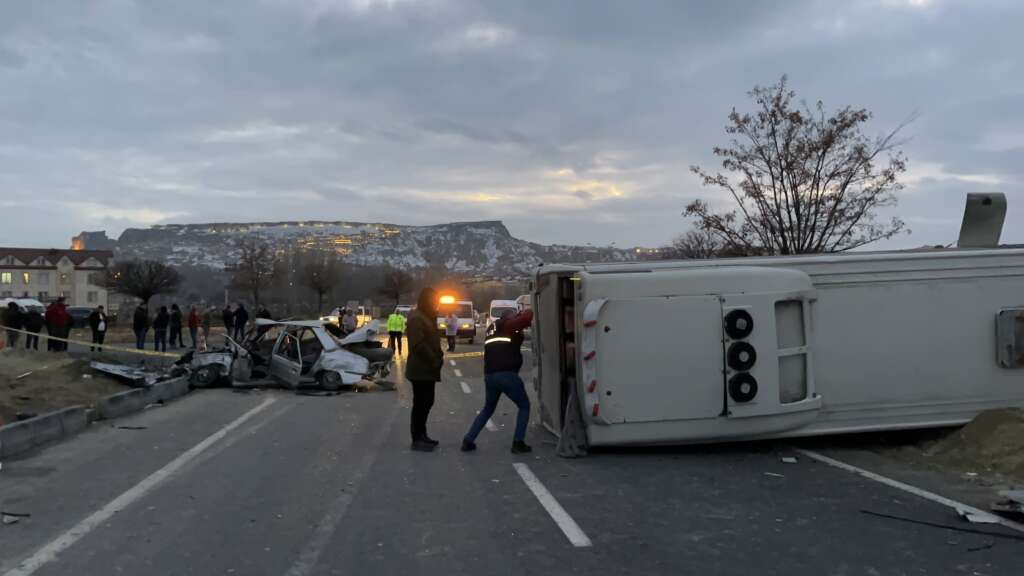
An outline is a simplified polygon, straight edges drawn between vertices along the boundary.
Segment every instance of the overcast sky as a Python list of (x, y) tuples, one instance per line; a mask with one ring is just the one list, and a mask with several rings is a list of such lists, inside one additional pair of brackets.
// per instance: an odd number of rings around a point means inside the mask
[(749, 108), (746, 92), (756, 84), (771, 84), (785, 72), (800, 96), (833, 108), (849, 104), (873, 111), (869, 133), (884, 132), (916, 112), (920, 117), (906, 130), (909, 167), (897, 212), (913, 230), (884, 247), (955, 242), (966, 191), (1004, 191), (1010, 204), (1003, 242), (1024, 242), (1024, 68), (1021, 63), (1024, 2), (908, 0), (750, 2), (744, 1), (477, 2), (392, 0), (134, 1), (49, 0), (0, 4), (0, 245), (65, 247), (80, 230), (120, 230), (160, 223), (318, 219), (423, 224), (476, 219), (503, 219), (515, 235), (532, 241), (657, 246), (689, 227), (680, 211), (696, 196), (721, 201), (717, 192), (700, 188), (688, 165), (714, 166), (710, 148), (727, 142), (723, 128), (731, 107)]

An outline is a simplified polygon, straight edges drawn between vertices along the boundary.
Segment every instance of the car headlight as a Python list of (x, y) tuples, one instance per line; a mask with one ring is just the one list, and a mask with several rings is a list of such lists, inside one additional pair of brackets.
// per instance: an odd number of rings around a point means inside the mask
[(445, 323), (441, 323), (440, 326), (440, 328), (446, 328), (447, 326), (447, 324)]
[(472, 328), (472, 325), (468, 323), (466, 323), (462, 325), (462, 328)]

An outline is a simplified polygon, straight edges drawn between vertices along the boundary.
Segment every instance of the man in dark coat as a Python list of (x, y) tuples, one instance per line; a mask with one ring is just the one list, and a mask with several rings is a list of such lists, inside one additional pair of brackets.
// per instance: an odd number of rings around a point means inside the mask
[(90, 346), (90, 351), (97, 349), (102, 353), (102, 346), (108, 326), (108, 319), (103, 306), (99, 306), (88, 316), (88, 322), (92, 335), (92, 340), (93, 346)]
[(153, 322), (152, 326), (154, 330), (154, 350), (159, 351), (166, 351), (167, 347), (167, 331), (170, 321), (170, 316), (166, 306), (161, 306)]
[(150, 323), (147, 310), (144, 304), (140, 303), (135, 310), (133, 316), (133, 328), (136, 338), (136, 348), (140, 350), (145, 348), (146, 335), (149, 329)]
[(10, 301), (0, 317), (0, 321), (7, 329), (7, 346), (11, 348), (16, 347), (20, 333), (15, 330), (22, 330), (24, 326), (24, 319), (20, 308), (16, 302)]
[(238, 342), (241, 342), (245, 332), (245, 327), (248, 321), (249, 317), (248, 313), (242, 303), (238, 303), (233, 316), (234, 328), (234, 332), (233, 339)]
[(39, 342), (39, 338), (38, 334), (42, 329), (44, 325), (44, 321), (43, 314), (31, 307), (24, 315), (24, 329), (31, 334), (26, 336), (26, 349), (38, 350)]
[(434, 402), (436, 382), (440, 381), (443, 362), (443, 354), (437, 329), (437, 315), (438, 297), (435, 290), (428, 287), (421, 292), (416, 309), (410, 314), (406, 328), (408, 351), (405, 376), (411, 382), (413, 391), (413, 402), (410, 423), (413, 450), (424, 451), (432, 451), (439, 442), (429, 437), (426, 430), (426, 422)]
[(183, 320), (182, 313), (178, 305), (176, 303), (171, 305), (170, 312), (169, 335), (169, 341), (172, 348), (184, 347), (182, 336), (182, 326)]
[(226, 333), (229, 337), (233, 334), (234, 318), (234, 313), (230, 305), (226, 305), (222, 313), (222, 320), (224, 325), (226, 329)]

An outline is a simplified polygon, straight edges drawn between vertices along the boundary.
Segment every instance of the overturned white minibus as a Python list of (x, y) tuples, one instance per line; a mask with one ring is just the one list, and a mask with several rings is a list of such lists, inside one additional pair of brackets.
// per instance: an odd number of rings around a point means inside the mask
[(802, 436), (844, 432), (956, 425), (987, 409), (1024, 404), (1024, 248), (995, 248), (685, 261), (541, 266), (533, 281), (534, 380), (544, 426), (559, 435), (575, 435), (591, 445), (682, 443)]

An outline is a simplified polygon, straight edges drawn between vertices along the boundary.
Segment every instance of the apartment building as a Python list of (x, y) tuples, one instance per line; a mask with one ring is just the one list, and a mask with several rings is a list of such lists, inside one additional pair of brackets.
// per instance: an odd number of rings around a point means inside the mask
[(19, 297), (35, 298), (46, 304), (62, 296), (70, 306), (107, 306), (108, 295), (105, 289), (97, 285), (95, 276), (102, 273), (112, 261), (113, 253), (108, 250), (77, 250), (55, 249), (13, 248), (0, 247), (0, 298)]

